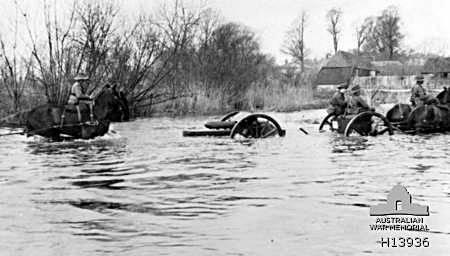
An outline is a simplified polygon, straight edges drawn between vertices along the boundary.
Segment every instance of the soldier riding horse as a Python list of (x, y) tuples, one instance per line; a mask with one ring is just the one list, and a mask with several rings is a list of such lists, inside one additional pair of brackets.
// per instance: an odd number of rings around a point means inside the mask
[[(74, 107), (73, 105), (59, 106), (51, 104), (47, 104), (36, 108), (30, 111), (26, 116), (26, 129), (28, 135), (38, 135), (56, 140), (61, 140), (61, 134), (75, 138), (89, 139), (106, 134), (109, 129), (110, 121), (116, 121), (114, 117), (117, 116), (117, 112), (123, 110), (122, 106), (125, 104), (113, 88), (106, 85), (93, 101), (92, 107), (86, 104), (79, 104)], [(119, 117), (125, 114), (120, 112)]]
[(429, 101), (414, 108), (406, 104), (398, 104), (388, 111), (387, 118), (392, 122), (398, 123), (398, 127), (402, 130), (406, 130), (424, 132), (431, 132), (450, 131), (450, 89), (445, 87), (444, 90), (437, 95), (435, 99)]

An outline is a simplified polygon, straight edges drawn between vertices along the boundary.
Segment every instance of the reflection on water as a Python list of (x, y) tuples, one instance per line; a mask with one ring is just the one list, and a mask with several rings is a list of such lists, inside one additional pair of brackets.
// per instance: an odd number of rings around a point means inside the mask
[(331, 144), (333, 148), (332, 153), (350, 153), (355, 151), (366, 150), (371, 144), (369, 143), (367, 138), (363, 137), (349, 137), (349, 138), (341, 136), (333, 136), (330, 140), (330, 144)]
[[(368, 231), (368, 207), (383, 200), (391, 187), (399, 182), (406, 185), (416, 201), (430, 205), (431, 213), (430, 222), (432, 241), (448, 241), (450, 226), (447, 220), (450, 211), (449, 168), (450, 137), (446, 135), (361, 137), (345, 138), (337, 134), (316, 132), (319, 111), (288, 114), (273, 114), (287, 130), (287, 137), (262, 140), (233, 141), (228, 138), (185, 138), (180, 135), (183, 129), (201, 126), (208, 118), (185, 118), (181, 119), (157, 118), (115, 125), (118, 134), (89, 141), (72, 141), (53, 143), (37, 138), (18, 136), (2, 137), (0, 152), (0, 225), (0, 246), (5, 255), (171, 255), (297, 255), (300, 250), (306, 255), (324, 255), (374, 253), (381, 252), (375, 241), (378, 236)], [(449, 243), (437, 243), (429, 252), (437, 255), (450, 249)], [(308, 131), (309, 135), (299, 132), (298, 126)], [(421, 252), (407, 251), (413, 255)]]

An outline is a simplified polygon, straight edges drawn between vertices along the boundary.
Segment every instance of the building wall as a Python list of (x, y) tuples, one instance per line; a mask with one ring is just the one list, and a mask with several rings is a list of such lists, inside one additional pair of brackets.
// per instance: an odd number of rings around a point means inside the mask
[[(355, 77), (352, 84), (359, 84), (362, 88), (367, 100), (375, 106), (379, 104), (390, 103), (409, 103), (411, 87), (416, 83), (415, 76), (376, 76), (374, 77)], [(450, 79), (432, 79), (429, 75), (425, 77), (424, 88), (432, 95), (436, 95), (441, 91), (444, 86), (450, 87)]]

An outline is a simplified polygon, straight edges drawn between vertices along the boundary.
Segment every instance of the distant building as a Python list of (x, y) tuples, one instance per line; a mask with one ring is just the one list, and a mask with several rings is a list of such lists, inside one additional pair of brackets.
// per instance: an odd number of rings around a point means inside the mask
[(392, 76), (397, 75), (399, 76), (406, 75), (406, 70), (404, 69), (404, 65), (399, 61), (393, 61), (389, 60), (387, 61), (372, 61), (371, 63), (372, 67), (376, 69), (379, 73), (377, 74), (384, 76)]
[(426, 58), (422, 57), (409, 57), (404, 63), (405, 65), (409, 66), (419, 66), (423, 68), (424, 65), (426, 61)]
[(328, 90), (336, 88), (340, 84), (349, 83), (354, 76), (370, 76), (379, 73), (370, 63), (370, 59), (354, 55), (348, 52), (342, 51), (338, 51), (335, 55), (328, 59), (326, 63), (320, 70), (317, 76), (316, 83), (318, 90)]
[(443, 78), (445, 79), (450, 78), (449, 73), (450, 75), (450, 58), (447, 58), (440, 57), (436, 58), (431, 58), (427, 59), (424, 65), (422, 72), (422, 74), (432, 74), (434, 77), (439, 78)]

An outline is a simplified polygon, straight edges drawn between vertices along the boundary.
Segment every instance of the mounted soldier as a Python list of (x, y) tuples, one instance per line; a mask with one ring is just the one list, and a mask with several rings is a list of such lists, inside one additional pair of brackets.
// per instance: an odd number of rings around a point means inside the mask
[(427, 94), (426, 90), (423, 86), (424, 81), (424, 77), (422, 75), (418, 75), (417, 77), (416, 75), (416, 84), (412, 87), (411, 92), (411, 96), (410, 101), (413, 107), (416, 107), (421, 106), (425, 104), (431, 104), (436, 103), (436, 101), (432, 96)]
[[(68, 102), (69, 107), (71, 106), (75, 106), (77, 111), (78, 117), (79, 122), (81, 123), (82, 121), (82, 117), (81, 113), (80, 104), (85, 104), (89, 106), (90, 112), (90, 122), (94, 124), (93, 111), (93, 101), (90, 96), (86, 95), (86, 91), (89, 84), (89, 78), (88, 76), (83, 74), (78, 74), (74, 79), (74, 84), (72, 85)], [(62, 118), (62, 122), (64, 122), (64, 115)]]
[(355, 115), (365, 111), (371, 110), (371, 109), (366, 101), (362, 98), (361, 93), (361, 89), (359, 85), (356, 85), (351, 88), (350, 93), (349, 100), (348, 98), (346, 113), (350, 115)]
[(334, 113), (337, 115), (345, 114), (344, 113), (347, 105), (345, 97), (345, 93), (347, 88), (347, 84), (339, 84), (336, 91), (333, 95), (329, 102), (330, 106), (327, 110), (328, 114)]

